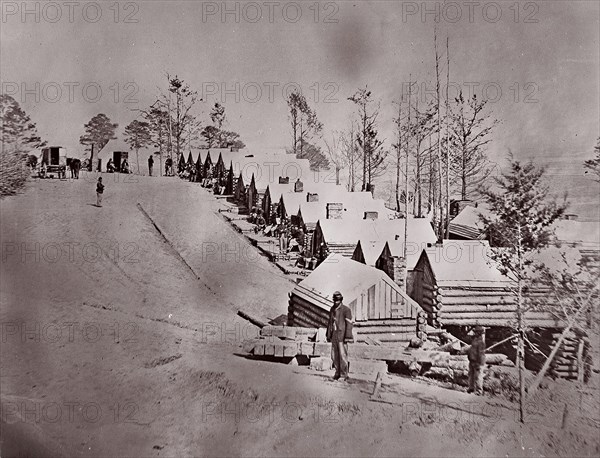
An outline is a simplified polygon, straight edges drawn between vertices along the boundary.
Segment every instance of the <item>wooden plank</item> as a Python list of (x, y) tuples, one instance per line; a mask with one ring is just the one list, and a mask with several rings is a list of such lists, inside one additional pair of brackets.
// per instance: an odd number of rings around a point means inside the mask
[(513, 306), (511, 307), (516, 307), (515, 299), (514, 296), (508, 296), (500, 295), (492, 296), (484, 295), (472, 296), (459, 296), (443, 297), (442, 302), (444, 307), (450, 306), (476, 305), (494, 305), (505, 304)]
[(283, 357), (284, 355), (284, 345), (281, 343), (275, 343), (274, 348), (274, 356), (279, 357)]
[(302, 342), (298, 343), (298, 354), (310, 356), (314, 355), (313, 354), (314, 343), (308, 342)]
[(277, 337), (283, 339), (287, 339), (292, 340), (296, 339), (296, 328), (289, 326), (273, 326), (267, 325), (261, 329), (260, 334), (261, 336), (270, 337)]
[(317, 343), (314, 343), (313, 351), (313, 355), (316, 356), (330, 356), (331, 354), (331, 344), (329, 343), (315, 342)]
[(443, 304), (439, 311), (444, 314), (459, 313), (481, 313), (502, 312), (516, 314), (516, 308), (512, 305), (491, 305), (487, 306), (484, 304), (475, 305), (477, 304), (459, 304), (451, 305)]
[[(438, 313), (442, 319), (464, 319), (483, 318), (484, 316), (490, 319), (505, 320), (516, 320), (516, 313), (509, 311), (503, 311), (483, 313), (481, 312), (453, 312), (448, 311), (444, 308)], [(529, 312), (525, 314), (525, 320), (531, 319), (536, 320), (553, 321), (560, 322), (549, 313), (533, 312)]]
[(264, 349), (264, 355), (269, 356), (274, 356), (275, 354), (275, 342), (270, 340), (265, 340)]
[(237, 313), (238, 315), (252, 323), (261, 328), (265, 327), (268, 324), (263, 320), (252, 316), (241, 310), (238, 310)]
[[(470, 326), (479, 325), (493, 327), (512, 327), (514, 324), (514, 320), (512, 321), (504, 319), (495, 319), (486, 316), (478, 318), (468, 318), (470, 319), (463, 318), (459, 319), (451, 316), (447, 317), (437, 319), (439, 326)], [(549, 328), (564, 328), (566, 324), (545, 320), (536, 320), (528, 319), (527, 324), (532, 327)]]
[(293, 357), (300, 353), (299, 349), (300, 343), (290, 342), (284, 342), (283, 345), (283, 356), (286, 357)]
[(246, 353), (252, 353), (254, 352), (254, 348), (256, 344), (256, 341), (254, 340), (246, 340), (242, 342), (242, 351)]
[(265, 343), (261, 342), (257, 342), (254, 347), (253, 353), (254, 355), (258, 355), (260, 356), (265, 355)]

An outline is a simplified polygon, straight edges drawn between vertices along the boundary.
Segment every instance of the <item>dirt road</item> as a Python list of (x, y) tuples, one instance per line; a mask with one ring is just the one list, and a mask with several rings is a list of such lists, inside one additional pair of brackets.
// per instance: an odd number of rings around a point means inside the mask
[[(557, 444), (545, 441), (556, 420), (537, 417), (523, 428), (515, 424), (513, 406), (400, 378), (384, 387), (381, 403), (368, 400), (372, 381), (356, 379), (347, 385), (329, 380), (329, 374), (275, 363), (251, 361), (235, 354), (241, 341), (257, 333), (255, 328), (235, 315), (238, 307), (269, 319), (287, 312), (286, 297), (293, 285), (215, 214), (216, 200), (197, 185), (170, 178), (128, 177), (104, 174), (106, 189), (102, 208), (95, 207), (94, 173), (76, 181), (32, 181), (24, 194), (0, 202), (2, 251), (0, 309), (0, 389), (2, 408), (0, 439), (2, 456), (259, 456), (399, 456), (530, 455), (549, 454)], [(163, 238), (148, 216), (167, 234), (172, 246)], [(580, 451), (587, 454), (595, 445), (580, 443)]]

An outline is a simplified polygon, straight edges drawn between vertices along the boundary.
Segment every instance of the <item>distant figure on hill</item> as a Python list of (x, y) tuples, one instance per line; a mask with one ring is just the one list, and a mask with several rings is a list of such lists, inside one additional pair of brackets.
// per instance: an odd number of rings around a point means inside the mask
[(71, 173), (71, 178), (79, 179), (79, 172), (81, 168), (81, 160), (76, 158), (72, 158), (69, 165)]
[(277, 231), (279, 239), (279, 249), (280, 253), (287, 253), (288, 249), (288, 230), (286, 225), (282, 220), (278, 226)]
[(167, 157), (165, 161), (165, 175), (167, 176), (171, 176), (172, 172), (172, 166), (173, 162), (171, 157)]
[(152, 154), (148, 157), (148, 162), (149, 176), (152, 176), (152, 173), (154, 161)]
[(478, 395), (483, 395), (483, 369), (485, 366), (486, 359), (485, 354), (485, 329), (481, 326), (475, 326), (473, 331), (474, 335), (471, 345), (468, 349), (469, 371), (469, 385), (468, 392), (470, 393), (474, 392)]
[(130, 170), (128, 162), (125, 158), (122, 163), (121, 172), (122, 173), (129, 174), (130, 172)]
[(104, 188), (105, 187), (102, 182), (102, 177), (99, 177), (97, 183), (96, 187), (97, 201), (97, 206), (99, 207), (103, 206), (101, 205)]

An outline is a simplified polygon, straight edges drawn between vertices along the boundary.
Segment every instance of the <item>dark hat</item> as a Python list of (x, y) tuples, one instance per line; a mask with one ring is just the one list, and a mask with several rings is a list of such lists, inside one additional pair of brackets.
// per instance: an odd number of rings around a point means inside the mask
[(485, 330), (486, 329), (482, 326), (478, 326), (480, 325), (474, 327), (473, 331), (475, 335), (479, 335), (484, 334)]
[(343, 298), (342, 294), (338, 291), (335, 291), (333, 294), (332, 298), (335, 300), (336, 299), (338, 299), (342, 300)]

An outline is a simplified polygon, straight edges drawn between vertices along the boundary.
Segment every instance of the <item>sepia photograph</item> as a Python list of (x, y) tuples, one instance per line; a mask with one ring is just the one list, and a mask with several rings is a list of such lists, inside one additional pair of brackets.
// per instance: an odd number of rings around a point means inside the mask
[(600, 2), (592, 0), (460, 0), (212, 1), (190, 0), (0, 1), (0, 254), (0, 457), (598, 457), (600, 451)]

